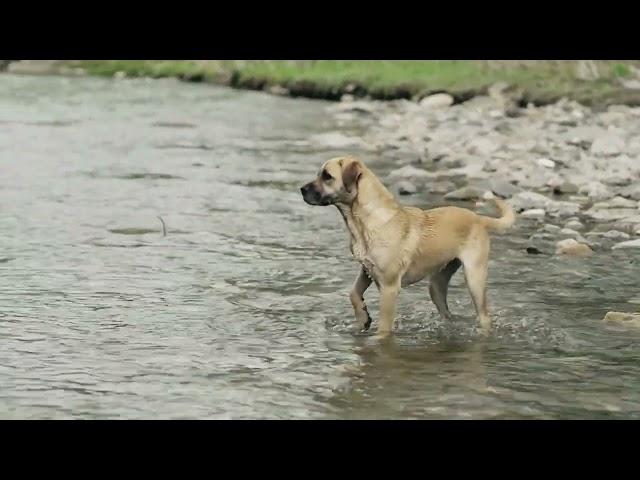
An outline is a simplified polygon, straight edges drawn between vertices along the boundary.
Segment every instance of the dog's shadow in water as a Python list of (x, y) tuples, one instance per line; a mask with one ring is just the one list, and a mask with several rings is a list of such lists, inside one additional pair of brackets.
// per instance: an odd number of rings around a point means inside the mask
[(393, 336), (380, 340), (364, 336), (355, 337), (354, 351), (358, 357), (358, 364), (343, 369), (348, 380), (329, 402), (341, 418), (447, 418), (446, 408), (442, 405), (450, 401), (454, 404), (462, 399), (494, 393), (488, 382), (486, 357), (490, 339), (480, 338), (465, 342), (450, 340), (427, 344), (406, 335), (401, 337)]

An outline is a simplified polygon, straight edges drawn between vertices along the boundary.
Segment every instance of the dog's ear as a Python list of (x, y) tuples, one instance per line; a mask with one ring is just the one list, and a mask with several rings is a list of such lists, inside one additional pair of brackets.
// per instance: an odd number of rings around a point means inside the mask
[(343, 183), (347, 191), (351, 192), (354, 186), (356, 186), (362, 174), (362, 169), (358, 161), (353, 161), (344, 169), (342, 173), (342, 177)]

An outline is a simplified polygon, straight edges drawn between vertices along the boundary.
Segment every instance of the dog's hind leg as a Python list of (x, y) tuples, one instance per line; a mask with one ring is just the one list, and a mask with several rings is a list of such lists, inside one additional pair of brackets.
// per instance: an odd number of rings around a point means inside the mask
[(350, 298), (358, 325), (365, 331), (369, 329), (372, 322), (365, 303), (363, 295), (372, 282), (365, 270), (362, 267), (355, 281), (350, 294)]
[(451, 278), (460, 267), (462, 263), (459, 259), (456, 258), (448, 263), (443, 269), (433, 275), (430, 280), (429, 292), (432, 300), (441, 316), (449, 321), (452, 317), (447, 302), (448, 285)]
[(465, 279), (476, 310), (478, 321), (482, 330), (487, 331), (491, 328), (491, 321), (489, 315), (486, 294), (486, 285), (488, 270), (489, 244), (488, 235), (483, 231), (478, 234), (478, 238), (473, 247), (466, 250), (461, 256), (461, 260), (464, 267)]

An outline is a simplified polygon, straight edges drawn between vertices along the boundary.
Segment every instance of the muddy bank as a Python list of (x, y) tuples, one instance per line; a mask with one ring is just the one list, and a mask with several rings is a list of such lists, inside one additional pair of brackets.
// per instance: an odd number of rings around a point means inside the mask
[(339, 101), (346, 97), (384, 101), (404, 99), (409, 100), (413, 99), (418, 100), (422, 97), (437, 93), (449, 93), (453, 98), (455, 103), (460, 103), (487, 92), (488, 87), (482, 87), (475, 89), (454, 90), (438, 89), (424, 91), (416, 87), (401, 84), (393, 87), (379, 88), (372, 88), (355, 82), (339, 85), (326, 85), (308, 80), (291, 80), (275, 83), (266, 78), (260, 77), (245, 77), (235, 74), (221, 84), (234, 88), (261, 91), (266, 91), (273, 94), (295, 97), (318, 99), (333, 101)]

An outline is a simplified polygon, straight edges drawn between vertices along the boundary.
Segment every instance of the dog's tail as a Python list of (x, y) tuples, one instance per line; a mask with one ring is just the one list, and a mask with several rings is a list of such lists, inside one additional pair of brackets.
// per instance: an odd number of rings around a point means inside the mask
[(480, 217), (484, 226), (489, 230), (495, 231), (499, 233), (502, 233), (509, 229), (515, 222), (516, 217), (513, 208), (505, 201), (492, 195), (489, 199), (494, 202), (502, 217), (496, 218), (481, 216)]

